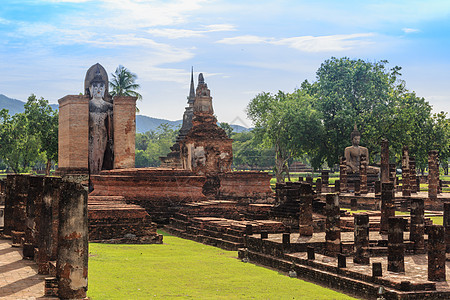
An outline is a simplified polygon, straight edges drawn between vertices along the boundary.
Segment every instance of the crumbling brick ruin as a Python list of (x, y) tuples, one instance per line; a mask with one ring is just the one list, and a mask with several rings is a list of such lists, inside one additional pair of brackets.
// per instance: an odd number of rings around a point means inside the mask
[[(430, 152), (429, 192), (421, 192), (417, 182), (414, 158), (409, 156), (408, 147), (404, 148), (402, 160), (403, 175), (401, 186), (396, 174), (396, 165), (389, 160), (389, 141), (381, 141), (381, 168), (368, 165), (368, 150), (359, 145), (359, 133), (356, 128), (352, 134), (352, 146), (347, 148), (339, 166), (339, 178), (334, 186), (330, 182), (330, 174), (325, 169), (314, 185), (312, 177), (276, 185), (274, 193), (270, 187), (270, 174), (263, 172), (232, 172), (232, 141), (218, 125), (213, 113), (212, 97), (201, 73), (196, 91), (191, 74), (191, 87), (182, 127), (175, 142), (160, 168), (134, 168), (134, 158), (128, 155), (134, 145), (134, 117), (134, 99), (103, 99), (112, 105), (113, 115), (109, 111), (100, 117), (112, 118), (110, 149), (104, 151), (101, 171), (89, 174), (89, 104), (91, 91), (83, 96), (67, 96), (61, 100), (60, 141), (67, 149), (62, 150), (60, 172), (65, 179), (77, 177), (92, 188), (89, 197), (81, 185), (58, 178), (10, 175), (1, 187), (5, 192), (4, 234), (11, 236), (15, 246), (22, 245), (24, 256), (35, 259), (41, 272), (55, 276), (46, 282), (46, 294), (70, 297), (84, 297), (85, 286), (75, 290), (67, 287), (73, 278), (86, 282), (87, 257), (70, 255), (83, 252), (87, 245), (87, 240), (114, 243), (162, 243), (162, 238), (156, 231), (157, 224), (175, 235), (230, 250), (238, 250), (239, 258), (286, 272), (293, 271), (299, 277), (367, 298), (402, 299), (450, 299), (450, 289), (446, 282), (448, 266), (445, 254), (449, 253), (450, 201), (444, 193), (439, 193), (439, 173), (437, 152)], [(444, 226), (434, 226), (424, 210), (444, 208)], [(81, 233), (73, 239), (69, 238), (69, 215), (75, 217), (80, 226), (72, 230)], [(371, 211), (352, 215), (341, 208), (364, 209)], [(68, 275), (63, 270), (69, 263), (75, 270)], [(89, 75), (85, 81), (92, 85), (97, 82)], [(396, 210), (403, 210), (407, 215), (395, 216)], [(94, 76), (103, 75), (101, 68)]]
[(5, 208), (3, 238), (12, 238), (12, 247), (22, 247), (24, 258), (34, 260), (38, 267), (38, 273), (51, 276), (46, 279), (45, 296), (54, 296), (64, 299), (82, 299), (86, 297), (88, 268), (88, 229), (87, 206), (87, 189), (77, 183), (64, 181), (56, 177), (47, 177), (24, 175), (8, 175), (6, 179), (4, 200)]

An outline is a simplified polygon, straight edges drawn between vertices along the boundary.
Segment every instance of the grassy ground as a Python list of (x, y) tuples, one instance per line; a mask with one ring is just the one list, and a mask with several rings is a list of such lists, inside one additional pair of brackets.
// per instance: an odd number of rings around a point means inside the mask
[(173, 298), (190, 299), (354, 299), (343, 294), (313, 284), (289, 277), (274, 271), (248, 263), (243, 263), (237, 259), (237, 251), (227, 251), (171, 236), (164, 234), (164, 245), (124, 245), (90, 244), (89, 273), (89, 285), (88, 296), (92, 299), (156, 299), (160, 298), (169, 299)]

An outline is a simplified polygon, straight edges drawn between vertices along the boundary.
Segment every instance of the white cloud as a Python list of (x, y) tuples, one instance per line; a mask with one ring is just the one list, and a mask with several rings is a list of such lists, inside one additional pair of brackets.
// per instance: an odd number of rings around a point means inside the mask
[(171, 39), (185, 38), (198, 37), (204, 37), (207, 33), (214, 32), (232, 31), (235, 30), (235, 26), (230, 24), (214, 24), (210, 25), (204, 26), (205, 30), (192, 30), (186, 29), (164, 28), (160, 28), (150, 29), (146, 31), (154, 36), (163, 37)]
[(10, 21), (6, 19), (0, 17), (0, 24), (6, 25), (11, 23), (10, 22)]
[(218, 43), (234, 45), (245, 44), (257, 44), (266, 43), (276, 45), (285, 45), (300, 51), (307, 52), (317, 52), (342, 51), (352, 49), (358, 47), (367, 45), (372, 42), (366, 38), (372, 37), (375, 34), (369, 33), (365, 33), (361, 34), (336, 35), (322, 36), (305, 36), (286, 38), (279, 39), (249, 35), (240, 36), (219, 40)]
[(234, 31), (236, 30), (236, 26), (232, 24), (211, 24), (213, 25), (208, 25), (204, 26), (206, 30), (206, 31), (211, 32), (228, 31)]
[(319, 52), (338, 51), (342, 51), (352, 49), (357, 47), (364, 46), (371, 43), (371, 42), (363, 38), (367, 38), (374, 35), (370, 33), (366, 33), (364, 34), (333, 35), (316, 37), (312, 36), (306, 36), (289, 38), (281, 39), (272, 43), (276, 45), (286, 45), (297, 50), (307, 52)]
[(162, 29), (151, 29), (147, 30), (148, 33), (154, 36), (161, 37), (163, 37), (171, 39), (186, 38), (197, 37), (201, 37), (205, 36), (204, 31), (200, 31), (181, 29), (177, 29), (166, 28)]
[(419, 29), (409, 28), (402, 28), (402, 30), (403, 32), (408, 34), (409, 33), (416, 33), (421, 31)]
[(229, 38), (224, 38), (216, 42), (219, 43), (227, 44), (231, 45), (248, 44), (257, 44), (266, 43), (270, 42), (274, 40), (273, 38), (261, 37), (253, 35), (242, 35), (244, 36), (240, 36)]
[(104, 0), (102, 6), (108, 13), (111, 17), (107, 21), (108, 26), (123, 29), (130, 29), (134, 30), (138, 28), (142, 28), (158, 26), (167, 26), (181, 24), (187, 22), (190, 16), (190, 12), (196, 11), (201, 8), (203, 3), (208, 1), (206, 0), (186, 0), (164, 1), (150, 1), (128, 0)]

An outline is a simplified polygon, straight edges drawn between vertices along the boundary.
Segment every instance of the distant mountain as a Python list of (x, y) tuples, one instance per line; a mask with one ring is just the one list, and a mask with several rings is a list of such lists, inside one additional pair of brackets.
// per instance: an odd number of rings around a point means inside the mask
[[(165, 123), (169, 124), (173, 129), (181, 127), (182, 120), (170, 121), (171, 120), (160, 119), (138, 114), (136, 117), (136, 132), (142, 133), (153, 130), (157, 130), (157, 127)], [(9, 110), (10, 115), (23, 112), (25, 102), (15, 99), (10, 98), (0, 93), (0, 110), (5, 108)], [(235, 132), (241, 132), (249, 130), (248, 128), (238, 125), (231, 125)], [(49, 104), (53, 109), (58, 110), (58, 104)]]
[[(0, 110), (3, 109), (8, 109), (10, 115), (15, 115), (13, 114), (24, 112), (24, 105), (26, 102), (19, 100), (10, 98), (2, 94), (0, 94)], [(53, 108), (52, 109), (58, 110), (58, 104), (51, 104), (49, 105)]]
[(9, 110), (9, 114), (11, 115), (25, 111), (24, 110), (24, 104), (26, 104), (22, 101), (6, 97), (5, 95), (1, 94), (0, 95), (0, 109), (7, 109)]
[(169, 121), (171, 120), (160, 119), (137, 114), (139, 115), (136, 115), (136, 132), (143, 133), (147, 131), (154, 130), (156, 130), (158, 126), (165, 123), (169, 124), (174, 129), (178, 127), (181, 127), (182, 121), (183, 120)]

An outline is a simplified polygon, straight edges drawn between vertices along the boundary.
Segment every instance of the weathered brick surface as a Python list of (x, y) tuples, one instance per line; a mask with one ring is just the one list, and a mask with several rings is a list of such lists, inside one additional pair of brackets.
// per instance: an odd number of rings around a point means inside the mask
[(370, 264), (369, 251), (369, 214), (360, 213), (358, 214), (354, 214), (354, 241), (355, 253), (353, 261), (355, 263), (367, 265)]
[(424, 233), (425, 229), (424, 214), (424, 199), (413, 198), (411, 201), (411, 216), (410, 235), (410, 239), (414, 244), (415, 253), (424, 253)]
[(87, 206), (87, 190), (79, 184), (70, 182), (62, 182), (59, 205), (58, 247), (57, 252), (56, 277), (58, 281), (58, 296), (63, 299), (82, 299), (86, 297), (88, 282), (87, 278), (88, 274), (88, 229)]
[(151, 222), (151, 219), (145, 209), (138, 205), (127, 204), (124, 197), (120, 196), (113, 197), (105, 196), (91, 196), (90, 194), (88, 204), (89, 234), (89, 240), (116, 243), (162, 243), (162, 236), (156, 233), (156, 224)]
[(437, 198), (439, 183), (439, 170), (438, 151), (434, 150), (430, 150), (429, 153), (428, 163), (429, 167), (428, 184), (428, 196), (430, 200), (434, 200)]
[(58, 150), (58, 169), (63, 172), (74, 170), (78, 170), (87, 172), (88, 168), (88, 159), (89, 125), (89, 98), (84, 95), (68, 95), (58, 100), (59, 104)]
[(387, 233), (389, 224), (388, 222), (389, 218), (395, 216), (395, 208), (394, 204), (395, 196), (394, 184), (391, 182), (382, 182), (381, 185), (382, 190), (381, 193), (381, 217), (380, 232)]
[(445, 235), (446, 253), (450, 253), (450, 202), (446, 203), (444, 203), (444, 208), (443, 223)]
[(135, 141), (136, 123), (135, 119), (136, 107), (136, 97), (120, 96), (116, 96), (113, 101), (114, 145), (114, 169), (134, 168), (135, 164)]
[(90, 195), (95, 196), (122, 196), (126, 199), (127, 203), (137, 204), (145, 208), (155, 222), (160, 223), (168, 223), (170, 218), (182, 204), (207, 199), (202, 191), (206, 180), (205, 176), (196, 176), (192, 172), (185, 170), (157, 169), (127, 169), (102, 171), (100, 175), (91, 176), (91, 180), (94, 188)]
[(299, 225), (300, 235), (305, 236), (311, 236), (313, 233), (313, 226), (312, 209), (313, 195), (312, 188), (310, 184), (300, 183), (299, 193), (300, 201)]
[(273, 202), (274, 193), (270, 187), (270, 183), (271, 175), (265, 172), (249, 171), (241, 172), (228, 172), (219, 174), (220, 187), (219, 189), (218, 198), (223, 199), (248, 199), (249, 202), (269, 203)]
[(429, 228), (428, 235), (429, 240), (428, 241), (428, 280), (435, 281), (446, 281), (446, 268), (445, 264), (446, 260), (445, 247), (445, 234), (444, 227), (439, 225), (434, 225)]
[(37, 212), (39, 216), (37, 226), (38, 237), (36, 243), (37, 247), (39, 250), (35, 258), (38, 265), (38, 270), (39, 274), (51, 274), (49, 261), (55, 261), (57, 257), (58, 234), (59, 222), (59, 206), (60, 190), (62, 182), (61, 178), (55, 177), (44, 177), (43, 199), (42, 204)]
[(340, 253), (341, 246), (340, 225), (340, 219), (339, 196), (336, 194), (326, 194), (326, 204), (325, 208), (326, 214), (326, 234), (325, 238), (326, 242), (326, 251), (329, 255), (333, 256), (337, 256), (338, 253)]
[(401, 273), (405, 272), (404, 255), (405, 257), (405, 246), (404, 241), (403, 234), (405, 227), (405, 220), (401, 217), (390, 217), (388, 221), (389, 225), (388, 232), (388, 271), (394, 272)]

